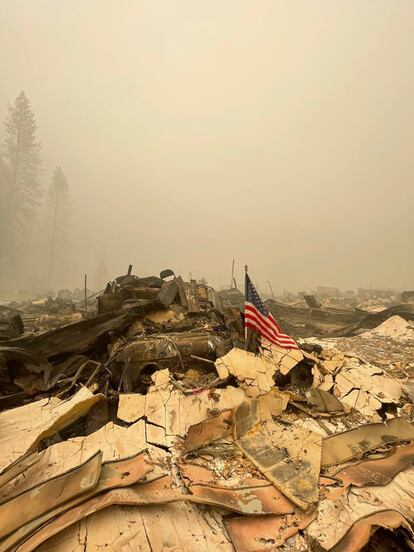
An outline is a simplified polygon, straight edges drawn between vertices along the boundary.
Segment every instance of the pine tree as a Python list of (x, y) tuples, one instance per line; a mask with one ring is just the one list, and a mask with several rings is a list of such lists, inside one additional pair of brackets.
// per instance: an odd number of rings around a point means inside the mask
[(8, 229), (8, 217), (6, 212), (7, 196), (10, 184), (9, 181), (9, 174), (6, 166), (1, 156), (0, 157), (0, 293), (5, 285), (7, 266), (7, 262), (10, 256), (10, 253), (8, 239), (9, 234)]
[(7, 176), (6, 182), (3, 187), (4, 205), (4, 229), (9, 251), (14, 253), (15, 258), (9, 258), (9, 268), (16, 262), (16, 256), (23, 256), (23, 246), (30, 234), (30, 227), (39, 204), (40, 189), (39, 182), (39, 177), (41, 161), (40, 156), (40, 145), (36, 136), (37, 128), (34, 115), (29, 101), (23, 90), (17, 97), (13, 105), (9, 105), (8, 112), (5, 122), (5, 135), (2, 149), (3, 159)]
[(49, 230), (48, 234), (49, 242), (49, 256), (47, 286), (48, 290), (52, 284), (52, 279), (54, 274), (56, 261), (59, 257), (59, 254), (66, 244), (68, 223), (69, 207), (69, 187), (65, 176), (61, 167), (57, 166), (54, 172), (49, 189), (48, 196), (48, 222)]

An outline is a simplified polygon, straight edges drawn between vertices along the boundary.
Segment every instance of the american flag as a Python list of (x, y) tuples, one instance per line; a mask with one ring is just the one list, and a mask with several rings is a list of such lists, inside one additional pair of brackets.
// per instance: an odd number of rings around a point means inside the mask
[(245, 289), (246, 296), (245, 299), (245, 328), (252, 328), (268, 341), (286, 349), (298, 349), (296, 342), (289, 336), (283, 333), (281, 329), (272, 315), (267, 309), (263, 303), (248, 274), (246, 272)]

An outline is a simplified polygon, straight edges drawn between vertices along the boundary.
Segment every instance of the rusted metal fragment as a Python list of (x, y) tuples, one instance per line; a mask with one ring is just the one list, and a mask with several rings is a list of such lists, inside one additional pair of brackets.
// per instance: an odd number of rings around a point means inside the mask
[[(250, 487), (265, 487), (269, 485), (268, 480), (255, 475), (256, 469), (247, 459), (243, 464), (242, 458), (238, 458), (235, 462), (237, 467), (237, 473), (234, 471), (222, 466), (222, 460), (220, 463), (222, 469), (214, 471), (204, 466), (192, 463), (181, 463), (177, 464), (178, 468), (186, 486), (197, 485), (209, 485), (231, 489), (240, 489)], [(234, 463), (231, 465), (234, 467)]]
[(273, 388), (271, 391), (255, 399), (244, 401), (238, 408), (234, 409), (233, 421), (233, 434), (236, 440), (243, 436), (246, 433), (255, 425), (262, 422), (271, 421), (273, 417), (279, 416), (286, 407), (290, 396), (286, 393), (280, 392), (277, 388)]
[(11, 464), (29, 451), (34, 449), (42, 440), (52, 435), (85, 415), (94, 404), (101, 399), (102, 395), (94, 395), (86, 388), (81, 388), (72, 398), (62, 401), (56, 398), (44, 399), (4, 412), (0, 414), (0, 474)]
[(303, 401), (291, 400), (289, 403), (299, 410), (305, 413), (313, 418), (328, 418), (326, 419), (343, 415), (345, 413), (342, 411), (328, 412), (324, 412), (316, 409), (305, 404)]
[(213, 442), (216, 440), (229, 436), (232, 430), (232, 422), (233, 410), (226, 410), (218, 415), (207, 419), (198, 424), (192, 425), (189, 429), (184, 445), (186, 451), (189, 452)]
[(413, 440), (414, 438), (414, 425), (402, 418), (395, 418), (383, 423), (368, 424), (358, 428), (335, 434), (324, 439), (322, 446), (322, 466), (328, 466), (342, 463), (364, 453), (384, 445)]
[(319, 484), (321, 487), (335, 485), (337, 482), (337, 480), (333, 478), (325, 476), (320, 476), (319, 479)]
[(292, 514), (282, 515), (272, 515), (260, 518), (247, 516), (226, 518), (224, 522), (236, 551), (237, 552), (270, 552), (283, 544), (286, 540), (307, 527), (316, 515), (299, 511)]
[(392, 454), (384, 458), (364, 461), (347, 467), (336, 473), (334, 478), (342, 482), (343, 486), (347, 487), (351, 484), (358, 487), (362, 487), (388, 484), (396, 475), (410, 465), (414, 463), (414, 444), (400, 447), (394, 450)]
[(158, 299), (162, 304), (166, 308), (171, 305), (175, 298), (178, 292), (178, 286), (175, 280), (169, 281), (164, 281), (158, 295)]
[(151, 504), (160, 504), (188, 499), (188, 497), (180, 492), (174, 489), (172, 485), (172, 480), (170, 476), (166, 476), (150, 482), (132, 486), (125, 488), (117, 488), (92, 498), (65, 512), (40, 529), (25, 541), (20, 544), (16, 549), (20, 552), (28, 552), (36, 549), (44, 541), (80, 520), (108, 507), (115, 504), (130, 506), (139, 506)]
[(256, 426), (236, 442), (246, 456), (254, 463), (263, 474), (270, 481), (291, 500), (301, 508), (306, 509), (318, 501), (319, 496), (318, 485), (322, 437), (308, 430), (294, 427), (287, 427), (269, 421), (261, 425)]
[(312, 504), (317, 502), (319, 497), (318, 484), (321, 456), (322, 440), (321, 436), (307, 429), (294, 426), (288, 426), (266, 418), (266, 412), (261, 411), (257, 401), (244, 402), (235, 412), (234, 435), (235, 441), (246, 457), (252, 461), (266, 478), (270, 481), (287, 497), (302, 509), (308, 509)]
[(393, 530), (400, 529), (411, 542), (411, 550), (413, 546), (412, 538), (414, 534), (407, 519), (400, 513), (394, 510), (385, 510), (367, 516), (358, 520), (345, 535), (331, 550), (331, 552), (359, 552), (368, 542), (377, 529), (382, 528)]
[(154, 310), (154, 301), (148, 300), (141, 300), (139, 304), (136, 304), (128, 310), (122, 308), (118, 311), (106, 313), (90, 319), (87, 319), (34, 335), (27, 335), (8, 341), (7, 346), (24, 349), (40, 357), (49, 358), (62, 353), (79, 353), (89, 348), (102, 336), (112, 331), (121, 331), (127, 327), (131, 322), (143, 314), (148, 310)]
[(102, 454), (100, 451), (79, 467), (43, 483), (0, 505), (0, 538), (4, 538), (15, 530), (51, 509), (81, 494), (86, 492), (95, 486), (98, 480), (101, 468)]
[(191, 500), (212, 506), (221, 507), (242, 514), (256, 515), (273, 514), (284, 514), (294, 512), (295, 508), (293, 504), (277, 489), (273, 485), (269, 484), (265, 486), (238, 488), (227, 488), (210, 485), (190, 485), (188, 488), (192, 496)]
[(43, 452), (34, 451), (26, 454), (14, 462), (6, 468), (0, 476), (0, 487), (2, 487), (28, 469), (32, 466), (36, 464), (43, 457)]
[[(215, 480), (214, 472), (204, 467), (197, 464), (183, 463), (178, 464), (181, 477), (186, 480), (191, 484), (200, 484), (204, 485), (213, 484)], [(187, 485), (186, 481), (183, 482)]]
[(197, 280), (191, 279), (188, 285), (185, 285), (185, 289), (188, 306), (188, 313), (196, 313), (200, 312), (200, 304), (197, 286)]
[(21, 336), (24, 332), (24, 325), (20, 315), (16, 312), (6, 312), (0, 313), (0, 342), (4, 341)]
[(177, 276), (175, 280), (178, 290), (180, 301), (183, 307), (188, 308), (188, 302), (184, 282), (181, 276)]
[(140, 453), (129, 458), (102, 464), (101, 472), (96, 486), (84, 494), (56, 507), (39, 517), (21, 527), (7, 538), (0, 543), (0, 552), (5, 552), (12, 549), (20, 542), (26, 539), (40, 527), (44, 525), (49, 521), (59, 515), (98, 495), (115, 488), (127, 487), (135, 484), (144, 478), (147, 474), (153, 470), (153, 466), (148, 462), (144, 453)]
[(315, 406), (318, 411), (331, 413), (341, 411), (343, 410), (343, 405), (335, 396), (330, 393), (319, 388), (317, 389), (312, 388), (309, 392), (309, 403)]
[(134, 341), (128, 344), (118, 356), (118, 360), (125, 362), (133, 363), (152, 362), (173, 359), (187, 359), (192, 355), (208, 358), (215, 355), (215, 349), (225, 343), (224, 338), (209, 331), (202, 330), (186, 332), (161, 334), (144, 337), (140, 337)]

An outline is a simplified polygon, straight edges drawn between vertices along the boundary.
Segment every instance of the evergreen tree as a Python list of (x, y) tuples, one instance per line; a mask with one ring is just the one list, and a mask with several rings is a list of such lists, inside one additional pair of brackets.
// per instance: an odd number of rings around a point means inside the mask
[(7, 168), (1, 156), (0, 157), (0, 292), (2, 291), (5, 285), (6, 277), (8, 271), (7, 268), (7, 262), (10, 255), (8, 239), (8, 218), (6, 212), (7, 196), (10, 184), (9, 183), (9, 176)]
[(55, 265), (60, 253), (66, 244), (68, 223), (69, 207), (69, 187), (65, 176), (61, 167), (56, 167), (50, 185), (48, 195), (48, 223), (49, 229), (48, 233), (49, 245), (49, 260), (48, 267), (47, 288), (49, 289), (53, 283), (52, 279), (55, 271)]
[(13, 104), (9, 106), (5, 122), (5, 132), (2, 150), (2, 155), (7, 176), (2, 185), (4, 201), (3, 238), (7, 243), (9, 269), (16, 269), (16, 257), (24, 255), (24, 245), (30, 235), (30, 229), (39, 201), (40, 190), (39, 183), (39, 177), (41, 161), (40, 156), (40, 145), (36, 136), (37, 128), (34, 115), (27, 97), (22, 90)]

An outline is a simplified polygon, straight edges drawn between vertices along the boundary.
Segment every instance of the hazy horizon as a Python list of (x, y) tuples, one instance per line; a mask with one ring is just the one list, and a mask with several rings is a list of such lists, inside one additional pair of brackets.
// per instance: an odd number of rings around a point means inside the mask
[(275, 291), (330, 285), (345, 289), (371, 286), (414, 290), (414, 182), (414, 62), (414, 3), (409, 0), (363, 0), (301, 1), (190, 0), (160, 1), (70, 0), (0, 0), (0, 44), (2, 55), (0, 87), (0, 120), (22, 89), (31, 100), (42, 145), (42, 184), (45, 189), (57, 164), (63, 167), (71, 193), (71, 239), (67, 265), (54, 287), (82, 287), (84, 272), (92, 276), (104, 261), (112, 278), (126, 271), (131, 262), (137, 275), (157, 274), (165, 267), (185, 276), (205, 277), (214, 287), (230, 281), (232, 258), (236, 259), (236, 280), (241, 284), (246, 263), (254, 280), (264, 287), (269, 279)]

